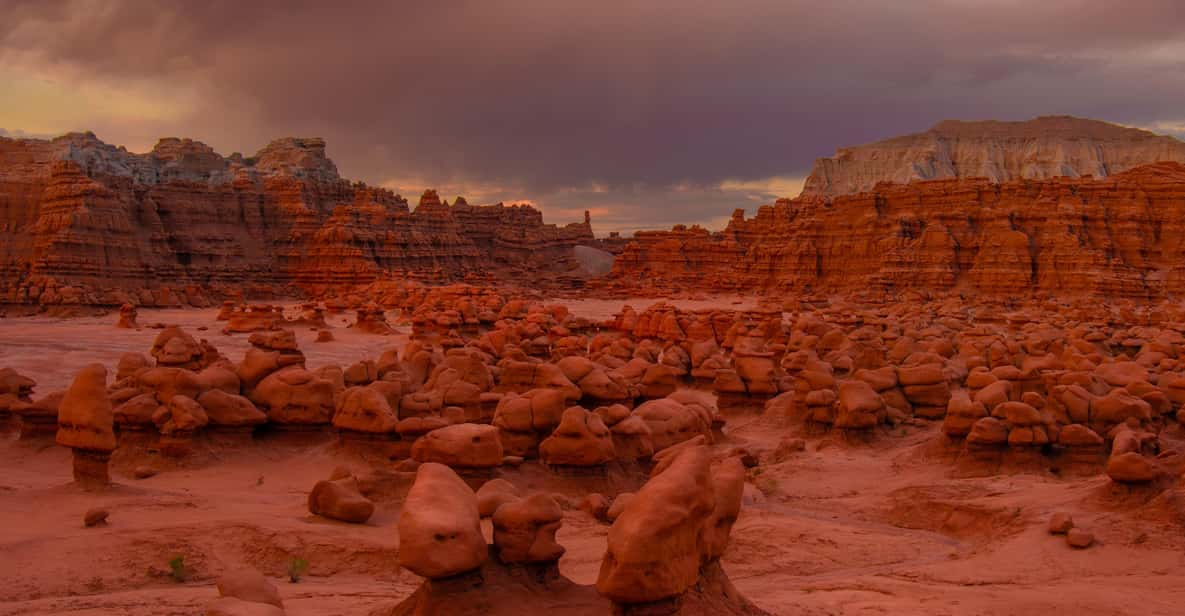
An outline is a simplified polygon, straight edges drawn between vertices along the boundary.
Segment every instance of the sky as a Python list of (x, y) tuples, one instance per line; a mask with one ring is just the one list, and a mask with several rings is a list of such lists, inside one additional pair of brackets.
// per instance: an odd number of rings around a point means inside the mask
[(142, 153), (163, 136), (193, 137), (224, 153), (254, 153), (274, 137), (321, 136), (343, 176), (393, 188), (414, 199), (426, 186), (477, 203), (531, 201), (555, 224), (577, 221), (590, 209), (597, 234), (694, 222), (719, 229), (733, 211), (797, 195), (814, 159), (843, 147), (924, 130), (943, 119), (1021, 120), (1051, 114), (1080, 115), (1185, 137), (1185, 4), (1175, 0), (893, 0), (716, 0), (656, 0), (576, 2), (561, 0), (322, 2), (256, 0), (150, 3), (133, 0), (0, 0), (0, 135), (44, 136), (89, 129), (104, 140)]

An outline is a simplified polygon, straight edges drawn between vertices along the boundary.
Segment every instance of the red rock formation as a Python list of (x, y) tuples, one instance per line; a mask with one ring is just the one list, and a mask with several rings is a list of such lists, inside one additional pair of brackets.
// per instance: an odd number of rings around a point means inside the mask
[(162, 139), (151, 153), (139, 155), (105, 144), (90, 133), (73, 133), (50, 141), (0, 138), (0, 303), (92, 304), (209, 305), (208, 291), (227, 296), (247, 283), (278, 288), (291, 283), (310, 290), (330, 285), (368, 283), (394, 273), (457, 280), (489, 269), (566, 272), (578, 271), (572, 248), (594, 241), (588, 221), (560, 227), (544, 224), (539, 210), (523, 205), (470, 206), (461, 199), (453, 207), (439, 201), (434, 191), (427, 191), (414, 211), (402, 197), (387, 190), (341, 179), (321, 139), (282, 139), (271, 142), (254, 157), (221, 157), (207, 146), (190, 140)]
[(984, 121), (980, 122), (944, 120), (925, 132), (897, 137), (865, 145), (838, 149), (836, 156), (818, 159), (804, 185), (803, 195), (830, 196), (870, 191), (880, 182), (904, 183), (921, 180), (982, 177), (998, 182), (1020, 179), (1044, 179), (1056, 177), (1105, 176), (1126, 171), (1141, 165), (1162, 161), (1185, 162), (1185, 143), (1174, 138), (1099, 121), (1065, 116), (1046, 116), (1023, 122)]
[(1179, 222), (1185, 214), (1185, 165), (1165, 161), (1104, 178), (1018, 180), (998, 184), (983, 178), (878, 185), (870, 192), (832, 198), (802, 197), (761, 207), (749, 220), (738, 210), (723, 233), (678, 226), (669, 231), (640, 232), (615, 263), (611, 278), (622, 287), (640, 280), (664, 289), (864, 290), (872, 288), (894, 292), (913, 288), (1023, 296), (1035, 289), (1071, 294), (1137, 297), (1161, 296), (1185, 290), (1185, 227)]

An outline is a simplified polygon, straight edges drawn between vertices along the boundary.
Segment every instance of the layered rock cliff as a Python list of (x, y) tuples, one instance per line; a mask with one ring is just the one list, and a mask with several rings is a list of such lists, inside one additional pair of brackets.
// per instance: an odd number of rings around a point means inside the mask
[(541, 212), (528, 206), (472, 206), (462, 200), (451, 206), (428, 190), (414, 209), (400, 196), (388, 190), (343, 180), (326, 154), (324, 140), (287, 138), (273, 141), (249, 159), (236, 154), (224, 158), (204, 144), (186, 139), (162, 139), (149, 154), (136, 154), (104, 143), (89, 133), (74, 133), (50, 141), (0, 138), (0, 302), (113, 303), (133, 298), (142, 303), (166, 303), (154, 289), (170, 286), (169, 301), (190, 301), (215, 287), (294, 285), (309, 290), (329, 285), (364, 283), (393, 274), (448, 280), (500, 271), (569, 273), (578, 269), (573, 246), (594, 241), (589, 220), (561, 227), (543, 223)]
[(679, 226), (670, 231), (639, 232), (616, 261), (610, 277), (621, 286), (640, 280), (656, 288), (843, 291), (924, 289), (1024, 296), (1038, 289), (1055, 293), (1129, 297), (1153, 297), (1185, 292), (1185, 165), (1164, 161), (1103, 178), (1022, 179), (999, 183), (983, 178), (938, 180), (900, 184), (883, 183), (864, 193), (829, 198), (806, 196), (761, 207), (751, 219), (738, 209), (723, 233)]
[(944, 121), (924, 132), (838, 150), (835, 156), (818, 159), (806, 181), (802, 195), (829, 196), (866, 192), (882, 181), (901, 183), (921, 180), (980, 177), (999, 182), (1021, 179), (1046, 179), (1056, 177), (1105, 177), (1146, 164), (1163, 161), (1185, 162), (1185, 143), (1172, 137), (1098, 121), (1064, 116), (1046, 116), (1023, 122), (984, 121)]

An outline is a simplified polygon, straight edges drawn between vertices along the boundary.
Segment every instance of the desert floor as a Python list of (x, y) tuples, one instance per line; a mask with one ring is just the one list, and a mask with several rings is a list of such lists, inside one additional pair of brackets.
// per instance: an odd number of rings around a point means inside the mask
[[(1185, 509), (1180, 487), (1158, 492), (1117, 487), (1103, 474), (1063, 478), (1042, 468), (978, 477), (965, 476), (935, 424), (918, 423), (881, 433), (872, 444), (853, 444), (807, 436), (805, 449), (755, 473), (723, 564), (738, 588), (757, 604), (775, 614), (1076, 615), (1185, 615)], [(397, 566), (399, 505), (413, 477), (355, 444), (342, 444), (331, 434), (204, 435), (185, 462), (161, 458), (149, 437), (127, 437), (111, 463), (116, 486), (103, 493), (86, 493), (70, 483), (70, 452), (48, 437), (18, 440), (11, 424), (0, 435), (0, 614), (193, 615), (215, 596), (214, 578), (229, 567), (248, 563), (275, 579), (291, 616), (363, 615), (410, 595), (420, 580)], [(113, 368), (121, 352), (146, 352), (158, 330), (116, 330), (110, 316), (67, 320), (28, 318), (0, 320), (0, 366), (12, 366), (37, 380), (39, 396), (66, 386), (75, 370), (94, 360)], [(311, 517), (305, 505), (309, 489), (338, 465), (348, 465), (382, 487), (375, 516), (362, 526)], [(568, 549), (560, 569), (580, 584), (595, 581), (608, 528), (575, 508), (567, 512), (558, 540)], [(521, 488), (550, 490), (576, 498), (590, 491), (634, 490), (642, 473), (622, 468), (604, 477), (557, 477), (529, 463), (499, 473)], [(332, 315), (336, 342), (313, 344), (311, 331), (297, 331), (310, 367), (372, 357), (407, 338), (363, 335), (343, 328), (345, 316)], [(213, 310), (143, 311), (140, 324), (179, 323), (238, 362), (247, 346), (246, 335), (223, 336)], [(796, 429), (761, 416), (759, 407), (730, 415), (722, 450), (741, 445), (767, 453)], [(1045, 530), (1050, 514), (1065, 511), (1099, 540), (1094, 547), (1079, 552)], [(574, 313), (605, 317), (622, 304), (570, 301)], [(82, 515), (93, 506), (110, 510), (108, 525), (84, 529)], [(310, 567), (297, 584), (284, 575), (293, 558), (305, 558)], [(162, 472), (143, 481), (131, 478), (132, 467), (150, 465)], [(183, 556), (184, 582), (170, 576), (169, 560)]]

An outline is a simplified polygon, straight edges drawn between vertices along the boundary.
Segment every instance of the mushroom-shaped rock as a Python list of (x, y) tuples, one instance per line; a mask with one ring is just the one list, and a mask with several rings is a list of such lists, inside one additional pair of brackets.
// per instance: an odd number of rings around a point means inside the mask
[(654, 446), (650, 427), (646, 422), (636, 415), (632, 415), (613, 424), (610, 430), (616, 458), (624, 460), (633, 460), (649, 458), (654, 454)]
[(884, 401), (871, 385), (862, 380), (849, 380), (840, 383), (838, 391), (838, 410), (834, 424), (837, 428), (853, 430), (868, 430), (877, 424), (879, 414), (884, 410)]
[(119, 310), (119, 319), (115, 327), (129, 329), (138, 329), (139, 325), (136, 321), (138, 314), (136, 307), (132, 304), (124, 303)]
[(398, 524), (398, 531), (400, 539), (399, 564), (420, 576), (430, 578), (444, 578), (476, 569), (487, 559), (488, 549), (482, 533), (476, 495), (451, 468), (438, 463), (425, 463), (418, 467), (415, 480), (406, 497)]
[(320, 378), (302, 368), (291, 366), (273, 373), (264, 378), (248, 397), (265, 411), (270, 421), (280, 424), (298, 424), (313, 425), (329, 423), (334, 411), (334, 384), (329, 380)]
[(609, 430), (598, 415), (578, 406), (565, 409), (559, 425), (547, 439), (543, 440), (539, 447), (540, 459), (547, 464), (574, 466), (592, 466), (604, 464), (614, 459), (615, 455), (614, 445)]
[(192, 369), (202, 368), (204, 352), (202, 346), (190, 335), (177, 326), (170, 326), (161, 331), (155, 339), (150, 353), (156, 360), (158, 366), (171, 366)]
[(558, 426), (563, 412), (566, 407), (566, 402), (563, 392), (553, 389), (535, 389), (522, 394), (508, 393), (498, 401), (493, 418), (493, 425), (499, 429), (506, 455), (531, 456), (535, 455), (541, 435), (548, 434)]
[(636, 407), (634, 414), (645, 422), (651, 431), (653, 448), (656, 452), (699, 435), (710, 436), (712, 419), (704, 409), (687, 405), (672, 397), (648, 401)]
[(640, 393), (643, 397), (653, 399), (667, 396), (675, 391), (677, 387), (677, 376), (674, 370), (668, 366), (660, 364), (655, 364), (647, 367), (639, 382)]
[(476, 494), (480, 517), (489, 517), (503, 504), (514, 501), (519, 500), (520, 496), (516, 487), (504, 479), (496, 478), (486, 482), (477, 490)]
[(947, 410), (943, 424), (943, 432), (953, 438), (963, 438), (971, 431), (973, 423), (988, 415), (985, 405), (980, 402), (973, 402), (970, 398), (967, 390), (958, 390), (952, 394), (947, 406)]
[(387, 398), (377, 388), (356, 386), (348, 389), (340, 396), (332, 422), (335, 427), (342, 430), (379, 434), (395, 432), (399, 419), (397, 413), (393, 411)]
[(744, 384), (746, 392), (751, 395), (773, 395), (778, 393), (778, 387), (776, 377), (776, 367), (772, 357), (760, 356), (742, 356), (734, 359), (734, 366), (737, 375)]
[(461, 423), (433, 430), (416, 441), (411, 450), (411, 458), (422, 463), (433, 462), (459, 468), (476, 468), (495, 467), (501, 464), (504, 454), (498, 431), (494, 426), (468, 423)]
[(499, 507), (493, 515), (493, 538), (499, 560), (507, 564), (532, 563), (551, 563), (557, 561), (566, 550), (556, 542), (555, 535), (562, 523), (563, 511), (555, 499), (545, 493), (534, 493), (526, 498), (506, 503)]
[(680, 595), (693, 586), (698, 579), (702, 553), (701, 528), (715, 508), (709, 454), (707, 447), (690, 447), (679, 453), (677, 457), (663, 472), (649, 480), (634, 496), (610, 529), (607, 548), (596, 584), (597, 590), (612, 601), (625, 604), (652, 602)]
[(56, 442), (73, 450), (75, 480), (82, 484), (101, 486), (109, 483), (108, 460), (116, 445), (113, 423), (113, 411), (106, 392), (106, 370), (101, 364), (90, 364), (80, 371), (66, 392), (58, 407), (58, 427)]

